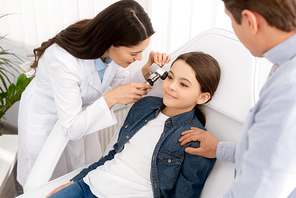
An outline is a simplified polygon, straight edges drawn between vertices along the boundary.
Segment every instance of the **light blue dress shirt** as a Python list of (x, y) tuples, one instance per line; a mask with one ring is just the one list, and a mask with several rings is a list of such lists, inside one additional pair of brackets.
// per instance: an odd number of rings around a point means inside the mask
[(296, 197), (296, 34), (285, 41), (274, 47), (263, 55), (274, 64), (271, 70), (270, 75), (260, 93), (260, 98), (249, 114), (244, 125), (241, 138), (237, 144), (228, 142), (219, 142), (217, 150), (217, 159), (235, 162), (235, 179), (225, 197), (230, 198), (277, 198)]
[(101, 58), (96, 59), (94, 60), (95, 64), (95, 67), (100, 77), (102, 83), (104, 76), (104, 74), (105, 70), (112, 61), (113, 60), (109, 57), (108, 56), (105, 60), (105, 62), (102, 61)]

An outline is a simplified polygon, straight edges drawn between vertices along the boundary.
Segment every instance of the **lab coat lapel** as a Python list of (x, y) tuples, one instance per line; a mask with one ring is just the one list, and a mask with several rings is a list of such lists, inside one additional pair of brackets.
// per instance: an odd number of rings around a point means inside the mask
[(106, 68), (103, 81), (101, 83), (100, 78), (98, 72), (95, 70), (91, 73), (89, 82), (89, 86), (93, 87), (96, 90), (102, 94), (103, 94), (105, 90), (109, 87), (116, 74), (118, 66), (113, 62)]
[(89, 77), (90, 78), (89, 81), (89, 86), (90, 86), (102, 94), (103, 94), (103, 92), (104, 90), (101, 82), (100, 79), (98, 72), (96, 70), (92, 72)]
[(103, 94), (103, 88), (102, 84), (100, 80), (100, 77), (95, 67), (95, 65), (94, 60), (85, 61), (88, 63), (86, 64), (91, 64), (87, 66), (84, 68), (88, 68), (85, 70), (89, 70), (85, 72), (88, 73), (89, 73), (86, 77), (88, 81), (88, 85), (94, 89), (98, 92), (102, 94)]
[(102, 81), (103, 85), (104, 91), (109, 87), (112, 82), (113, 79), (117, 72), (118, 65), (117, 65), (113, 62), (111, 62), (107, 68), (106, 68), (104, 76), (103, 83)]

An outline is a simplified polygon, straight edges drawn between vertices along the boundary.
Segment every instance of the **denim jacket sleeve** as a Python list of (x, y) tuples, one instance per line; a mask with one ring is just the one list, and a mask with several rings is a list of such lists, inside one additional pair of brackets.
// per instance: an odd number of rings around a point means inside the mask
[(199, 156), (193, 155), (186, 153), (185, 152), (184, 161), (180, 171), (172, 197), (176, 197), (177, 198), (181, 197), (183, 198), (200, 197), (201, 192), (203, 188), (205, 181), (207, 178), (216, 160), (217, 159), (210, 159)]
[(105, 156), (100, 159), (99, 161), (92, 164), (87, 168), (83, 169), (80, 173), (70, 180), (74, 181), (77, 181), (83, 178), (91, 171), (95, 169), (99, 166), (103, 165), (106, 161), (111, 160), (113, 159), (115, 154), (116, 154), (116, 151), (118, 147), (118, 143), (117, 143), (116, 144), (115, 143), (113, 147), (114, 149), (110, 151), (109, 151), (108, 155)]

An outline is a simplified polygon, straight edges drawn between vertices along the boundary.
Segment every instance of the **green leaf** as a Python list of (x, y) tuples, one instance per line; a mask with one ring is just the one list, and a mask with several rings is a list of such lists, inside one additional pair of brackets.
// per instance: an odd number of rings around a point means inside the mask
[(12, 105), (12, 103), (7, 97), (6, 102), (6, 106), (11, 107)]
[(28, 85), (31, 80), (31, 78), (27, 78), (25, 74), (21, 74), (18, 78), (17, 81), (16, 86), (21, 89), (23, 89)]
[(15, 84), (12, 83), (12, 85), (11, 83), (7, 91), (7, 98), (10, 99), (14, 96), (16, 88)]

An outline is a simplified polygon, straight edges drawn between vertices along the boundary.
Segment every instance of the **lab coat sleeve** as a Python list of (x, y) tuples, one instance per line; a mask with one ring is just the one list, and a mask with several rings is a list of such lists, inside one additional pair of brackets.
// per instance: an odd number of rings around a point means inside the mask
[(65, 137), (71, 140), (77, 140), (84, 136), (115, 124), (117, 123), (116, 119), (113, 113), (109, 108), (106, 103), (103, 97), (100, 98), (87, 107), (86, 109), (82, 110), (82, 101), (80, 89), (79, 84), (79, 75), (77, 71), (73, 68), (67, 67), (60, 62), (56, 61), (51, 63), (49, 67), (49, 77), (57, 110), (58, 118), (60, 121), (62, 127), (63, 133)]
[(146, 82), (146, 81), (143, 75), (142, 70), (143, 69), (140, 69), (133, 73), (130, 73), (127, 68), (123, 68), (119, 66), (117, 70), (117, 72), (110, 86), (113, 88), (119, 85), (121, 85), (132, 82), (136, 82), (141, 83)]

